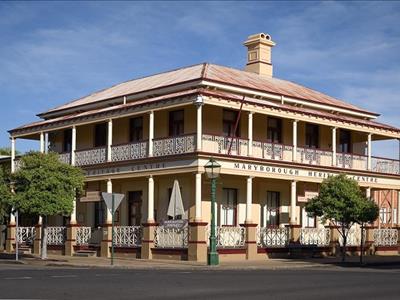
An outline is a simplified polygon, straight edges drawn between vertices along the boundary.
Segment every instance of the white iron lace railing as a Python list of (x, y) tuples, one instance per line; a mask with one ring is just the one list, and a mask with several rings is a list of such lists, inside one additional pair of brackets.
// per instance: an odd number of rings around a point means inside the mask
[(330, 242), (330, 229), (328, 228), (301, 228), (300, 231), (300, 244), (303, 245), (326, 246), (328, 246)]
[(227, 154), (230, 147), (231, 155), (237, 155), (246, 156), (248, 148), (248, 140), (235, 137), (235, 138), (216, 135), (208, 134), (203, 134), (202, 138), (203, 142), (203, 146), (204, 150), (209, 152), (216, 153)]
[(71, 163), (71, 154), (70, 152), (66, 152), (64, 153), (60, 153), (59, 156), (59, 160), (64, 163), (69, 164)]
[(77, 228), (76, 237), (76, 244), (79, 245), (87, 245), (89, 244), (91, 239), (92, 231), (91, 227), (79, 227)]
[(298, 162), (314, 165), (331, 165), (332, 157), (332, 153), (333, 152), (324, 150), (311, 148), (306, 148), (298, 147), (297, 150), (297, 158)]
[(218, 226), (217, 228), (216, 226), (216, 244), (218, 248), (240, 248), (245, 246), (246, 234), (245, 228), (243, 227)]
[(142, 230), (141, 226), (115, 226), (114, 229), (114, 243), (116, 247), (137, 247), (141, 245), (142, 231)]
[(66, 227), (60, 226), (54, 227), (56, 226), (50, 226), (48, 227), (47, 228), (47, 245), (64, 245), (66, 238)]
[(372, 165), (372, 171), (383, 173), (396, 174), (400, 174), (400, 162), (397, 160), (388, 159), (382, 158), (372, 157), (371, 161)]
[[(289, 151), (291, 155), (291, 152), (293, 148), (292, 146), (288, 145), (279, 144), (266, 142), (257, 141), (253, 141), (253, 155), (256, 157), (267, 159), (280, 160), (285, 160), (289, 158), (284, 156), (285, 151)], [(290, 157), (291, 160), (291, 156)]]
[(161, 156), (179, 154), (194, 152), (196, 147), (196, 142), (194, 133), (193, 134), (185, 135), (174, 137), (164, 138), (158, 139), (154, 139), (153, 144), (154, 153), (152, 154), (155, 156)]
[(18, 244), (25, 244), (29, 245), (33, 244), (35, 236), (36, 230), (35, 232), (35, 227), (23, 227), (19, 226), (16, 233), (16, 239), (18, 242)]
[(148, 142), (146, 141), (140, 141), (142, 142), (129, 143), (131, 144), (116, 145), (111, 147), (112, 159), (112, 161), (123, 161), (143, 158), (147, 157)]
[[(347, 234), (347, 241), (346, 246), (360, 246), (361, 244), (361, 228), (357, 226), (354, 226), (350, 228)], [(339, 236), (339, 242), (340, 246), (343, 246), (343, 238), (340, 234)], [(366, 230), (364, 228), (363, 233), (363, 240), (365, 244), (366, 233)]]
[(188, 227), (180, 228), (173, 228), (161, 226), (157, 226), (155, 230), (154, 245), (157, 248), (188, 248)]
[(79, 166), (98, 164), (106, 162), (106, 147), (97, 147), (99, 148), (95, 148), (87, 150), (83, 150), (75, 151), (75, 157), (76, 165)]
[(284, 247), (288, 246), (290, 238), (290, 233), (289, 228), (280, 228), (258, 227), (257, 230), (257, 245), (260, 247)]
[(336, 156), (336, 166), (342, 168), (353, 169), (357, 169), (366, 170), (367, 168), (367, 158), (366, 156), (348, 153), (337, 153)]
[(373, 234), (374, 244), (377, 246), (396, 246), (398, 243), (398, 229), (389, 228), (386, 228), (382, 229), (375, 229), (373, 230)]

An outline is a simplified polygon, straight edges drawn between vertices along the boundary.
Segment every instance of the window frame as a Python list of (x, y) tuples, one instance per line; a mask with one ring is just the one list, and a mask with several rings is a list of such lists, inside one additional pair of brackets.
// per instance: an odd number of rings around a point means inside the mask
[[(169, 116), (168, 120), (169, 124), (169, 136), (172, 137), (180, 136), (184, 134), (184, 109), (180, 109), (180, 110), (169, 111)], [(178, 114), (182, 114), (181, 119), (176, 118), (177, 113)]]
[(305, 125), (305, 146), (306, 148), (315, 149), (319, 149), (320, 147), (320, 130), (319, 125), (315, 124), (307, 123)]
[[(272, 143), (278, 144), (282, 144), (282, 133), (283, 123), (281, 118), (272, 117), (268, 117), (267, 120), (267, 142)], [(272, 121), (276, 121), (276, 127), (271, 126), (270, 122)], [(275, 139), (275, 134), (277, 135), (277, 139)]]
[[(95, 124), (93, 131), (94, 130), (93, 146), (96, 148), (100, 147), (104, 147), (108, 145), (107, 144), (108, 128), (107, 123), (97, 123), (99, 124)], [(102, 139), (104, 138), (104, 143), (102, 143), (103, 141), (101, 140), (99, 140), (101, 135), (101, 134), (100, 130), (104, 130), (104, 137)]]
[[(238, 124), (236, 131), (232, 136), (232, 134), (235, 128), (236, 122), (238, 118), (239, 114), (239, 112), (235, 110), (225, 109), (223, 109), (222, 124), (222, 130), (223, 136), (228, 137), (233, 137), (237, 138), (240, 137), (240, 118)], [(235, 114), (234, 115), (233, 119), (227, 118), (227, 117), (228, 112), (229, 113)], [(227, 133), (225, 129), (226, 125), (227, 125), (229, 129)]]
[[(133, 143), (134, 142), (139, 142), (143, 140), (143, 116), (138, 116), (140, 117), (134, 117), (129, 119), (129, 142)], [(134, 123), (139, 119), (141, 124), (138, 125)]]

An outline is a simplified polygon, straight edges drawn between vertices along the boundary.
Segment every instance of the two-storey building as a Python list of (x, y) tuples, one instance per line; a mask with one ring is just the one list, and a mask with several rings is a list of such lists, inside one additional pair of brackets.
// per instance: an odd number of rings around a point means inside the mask
[[(116, 243), (119, 248), (117, 252), (132, 252), (144, 258), (170, 257), (204, 261), (206, 257), (210, 217), (210, 182), (204, 174), (204, 166), (212, 156), (221, 166), (217, 189), (217, 238), (219, 251), (222, 258), (250, 259), (287, 248), (290, 242), (305, 245), (314, 244), (325, 247), (339, 239), (334, 233), (317, 219), (307, 216), (304, 208), (306, 202), (318, 193), (319, 185), (328, 176), (343, 173), (356, 180), (369, 196), (381, 190), (389, 191), (395, 198), (391, 212), (392, 225), (397, 225), (399, 218), (398, 192), (400, 188), (399, 161), (372, 156), (373, 141), (400, 139), (400, 129), (375, 121), (379, 115), (298, 84), (273, 77), (271, 50), (275, 44), (267, 33), (249, 36), (244, 45), (248, 48), (246, 70), (239, 70), (213, 64), (204, 63), (125, 82), (78, 99), (38, 115), (42, 120), (10, 130), (12, 151), (12, 171), (16, 169), (15, 149), (19, 139), (39, 140), (40, 151), (54, 151), (59, 153), (62, 161), (82, 168), (86, 174), (86, 190), (84, 195), (76, 201), (75, 209), (69, 218), (53, 217), (51, 221), (54, 245), (63, 245), (66, 254), (85, 248), (96, 250), (103, 255), (109, 255), (111, 216), (100, 196), (101, 191), (123, 193), (125, 197), (116, 214)], [(162, 225), (168, 218), (167, 211), (174, 179), (179, 181), (185, 214), (181, 217), (190, 223), (183, 229), (169, 228)], [(67, 225), (69, 234), (65, 238), (58, 227)]]

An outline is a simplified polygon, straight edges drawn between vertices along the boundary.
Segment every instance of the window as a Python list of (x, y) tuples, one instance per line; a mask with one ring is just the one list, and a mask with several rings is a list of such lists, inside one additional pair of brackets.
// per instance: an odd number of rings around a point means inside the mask
[(277, 118), (268, 118), (267, 121), (267, 141), (271, 143), (277, 143), (281, 144), (282, 142), (282, 120)]
[(315, 226), (315, 217), (313, 217), (309, 216), (305, 209), (305, 207), (303, 207), (302, 210), (302, 227), (305, 228), (310, 227), (314, 228)]
[(95, 134), (94, 147), (99, 147), (106, 146), (107, 144), (107, 124), (105, 123), (101, 123), (103, 124), (96, 124), (95, 127)]
[(267, 197), (266, 202), (262, 209), (263, 210), (261, 215), (262, 217), (262, 226), (265, 227), (278, 227), (279, 225), (279, 220), (280, 198), (280, 194), (281, 193), (277, 192), (268, 191), (267, 193)]
[(183, 135), (184, 133), (184, 110), (180, 110), (176, 111), (171, 111), (169, 114), (169, 136), (176, 136)]
[(134, 192), (129, 192), (128, 197), (128, 201), (129, 205), (128, 210), (129, 215), (128, 222), (129, 226), (137, 226), (141, 225), (141, 221), (142, 217), (141, 213), (142, 201), (142, 191), (132, 191)]
[(339, 152), (346, 153), (350, 153), (351, 151), (351, 131), (341, 129), (339, 133)]
[(94, 219), (95, 227), (99, 227), (103, 225), (105, 222), (105, 214), (106, 208), (105, 210), (105, 205), (104, 201), (98, 201), (100, 202), (95, 202), (95, 214)]
[(305, 146), (309, 148), (319, 148), (319, 129), (318, 125), (310, 124), (306, 124), (306, 125)]
[(138, 117), (134, 118), (131, 118), (130, 121), (130, 142), (137, 142), (142, 140), (143, 138), (143, 117)]
[(223, 110), (223, 135), (228, 137), (232, 136), (239, 137), (239, 125), (238, 127), (235, 134), (234, 133), (236, 122), (238, 116), (238, 112), (237, 111), (227, 110)]
[(225, 188), (223, 190), (223, 196), (221, 208), (221, 212), (220, 225), (223, 226), (236, 226), (237, 202), (237, 189)]
[(63, 133), (63, 152), (71, 152), (72, 148), (72, 129), (65, 129)]

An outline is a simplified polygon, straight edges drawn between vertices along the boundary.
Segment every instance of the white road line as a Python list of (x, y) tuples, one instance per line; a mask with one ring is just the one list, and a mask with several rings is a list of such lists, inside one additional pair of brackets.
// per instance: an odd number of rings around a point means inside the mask
[(70, 278), (79, 277), (76, 275), (53, 275), (49, 277), (56, 278)]
[(32, 279), (32, 277), (8, 277), (3, 279), (7, 280), (25, 280)]

